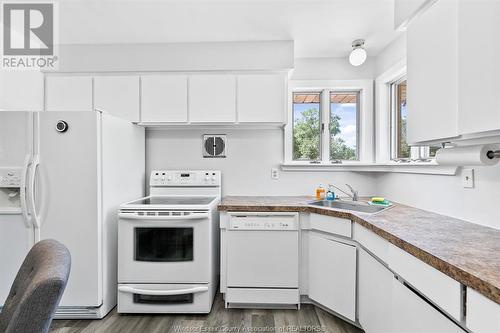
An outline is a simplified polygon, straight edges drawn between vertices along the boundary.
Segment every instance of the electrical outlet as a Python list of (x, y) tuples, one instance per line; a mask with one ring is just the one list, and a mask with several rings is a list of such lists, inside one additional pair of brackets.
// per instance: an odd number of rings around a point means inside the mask
[(277, 168), (272, 168), (271, 171), (271, 178), (274, 179), (279, 179), (279, 172)]
[(474, 169), (463, 169), (462, 172), (462, 183), (464, 188), (474, 188)]

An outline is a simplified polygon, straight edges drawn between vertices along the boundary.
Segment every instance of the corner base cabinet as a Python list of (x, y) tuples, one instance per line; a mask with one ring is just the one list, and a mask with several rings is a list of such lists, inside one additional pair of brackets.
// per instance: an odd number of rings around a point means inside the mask
[(311, 231), (309, 235), (309, 298), (318, 303), (354, 322), (356, 318), (356, 246), (317, 232)]

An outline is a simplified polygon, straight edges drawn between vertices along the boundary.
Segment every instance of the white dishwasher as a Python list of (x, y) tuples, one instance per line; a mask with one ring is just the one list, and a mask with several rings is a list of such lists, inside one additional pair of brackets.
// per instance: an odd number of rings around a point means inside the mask
[(247, 305), (253, 306), (258, 305), (271, 307), (283, 305), (299, 305), (299, 233), (298, 213), (233, 213), (226, 213), (225, 219), (221, 217), (221, 292), (225, 293), (225, 299), (226, 307), (243, 307)]

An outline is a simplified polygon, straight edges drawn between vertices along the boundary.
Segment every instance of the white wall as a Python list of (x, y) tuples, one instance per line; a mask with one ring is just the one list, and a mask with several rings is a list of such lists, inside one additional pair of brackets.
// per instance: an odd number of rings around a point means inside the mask
[(339, 58), (295, 58), (295, 68), (292, 73), (291, 80), (349, 80), (370, 79), (374, 78), (375, 64), (375, 58), (369, 56), (365, 63), (359, 67), (355, 67), (350, 64), (347, 57), (343, 57)]
[(376, 78), (388, 70), (393, 66), (399, 62), (406, 59), (406, 48), (407, 42), (406, 37), (406, 33), (401, 33), (401, 35), (386, 47), (383, 51), (379, 53), (375, 60), (374, 73)]
[[(156, 169), (212, 168), (222, 171), (223, 183), (223, 191), (225, 195), (313, 195), (315, 190), (319, 183), (333, 183), (339, 186), (348, 183), (360, 191), (360, 195), (376, 195), (375, 185), (376, 181), (373, 174), (367, 173), (341, 172), (301, 172), (281, 171), (280, 165), (283, 161), (284, 148), (283, 141), (283, 130), (277, 129), (232, 129), (216, 130), (212, 129), (166, 130), (149, 130), (146, 137), (147, 151), (146, 172)], [(295, 60), (295, 69), (292, 75), (291, 80), (318, 80), (373, 79), (374, 59), (369, 59), (364, 65), (357, 68), (350, 65), (347, 58), (300, 58)], [(202, 154), (202, 134), (228, 134), (228, 157), (224, 159), (203, 159)], [(271, 167), (280, 169), (280, 180), (271, 180)]]
[(225, 42), (197, 43), (157, 43), (125, 44), (68, 44), (59, 46), (59, 59), (57, 71), (62, 72), (111, 72), (186, 71), (241, 70), (286, 70), (293, 68), (294, 52), (294, 42), (290, 40), (283, 40), (279, 41)]
[[(251, 130), (247, 129), (215, 130), (191, 129), (187, 130), (151, 130), (146, 133), (146, 172), (156, 169), (216, 169), (222, 171), (223, 189), (223, 195), (313, 195), (318, 183), (333, 183), (341, 187), (346, 182), (359, 190), (361, 195), (371, 195), (375, 193), (375, 181), (373, 175), (368, 173), (339, 172), (284, 172), (280, 170), (280, 178), (274, 181), (271, 177), (271, 168), (278, 168), (283, 158), (283, 134), (281, 129), (269, 129)], [(227, 158), (202, 158), (202, 134), (227, 134)]]
[(483, 225), (500, 229), (500, 221), (498, 209), (498, 200), (500, 196), (500, 166), (475, 168), (475, 189), (463, 188), (461, 176), (462, 167), (456, 176), (425, 175), (409, 174), (388, 174), (378, 175), (376, 187), (379, 193), (384, 196), (401, 203)]
[[(497, 202), (500, 195), (500, 166), (475, 168), (475, 189), (464, 189), (461, 182), (462, 169), (454, 176), (410, 174), (400, 174), (390, 173), (378, 175), (376, 185), (377, 192), (390, 199), (401, 203), (468, 221), (500, 229), (500, 221)], [(404, 34), (380, 53), (376, 60), (376, 72), (378, 76), (406, 57), (406, 38)], [(499, 142), (500, 138), (496, 138), (492, 141)]]

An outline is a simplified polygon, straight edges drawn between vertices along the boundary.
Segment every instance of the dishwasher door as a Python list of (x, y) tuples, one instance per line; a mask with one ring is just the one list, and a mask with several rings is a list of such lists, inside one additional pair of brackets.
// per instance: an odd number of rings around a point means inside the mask
[(227, 254), (227, 263), (226, 267), (227, 281), (227, 287), (264, 288), (298, 288), (298, 281), (299, 271), (298, 267), (299, 255), (299, 243), (298, 230), (228, 230), (226, 234)]

